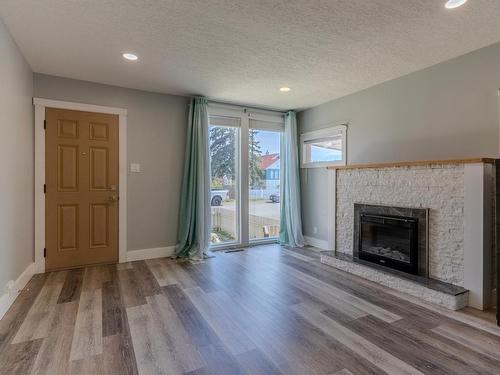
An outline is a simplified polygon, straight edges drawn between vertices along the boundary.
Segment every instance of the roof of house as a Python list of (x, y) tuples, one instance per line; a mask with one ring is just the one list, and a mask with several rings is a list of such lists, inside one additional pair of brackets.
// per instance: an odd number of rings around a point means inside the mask
[(279, 160), (279, 153), (275, 153), (271, 154), (266, 154), (261, 156), (260, 167), (260, 168), (264, 170), (268, 168), (277, 161)]

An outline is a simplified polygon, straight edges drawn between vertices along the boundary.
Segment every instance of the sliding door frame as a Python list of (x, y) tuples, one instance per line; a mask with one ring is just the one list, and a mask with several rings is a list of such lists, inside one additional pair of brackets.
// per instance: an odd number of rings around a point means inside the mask
[(250, 120), (261, 121), (267, 123), (272, 123), (277, 125), (261, 130), (266, 130), (283, 131), (284, 125), (284, 113), (275, 111), (244, 107), (214, 102), (210, 102), (208, 108), (209, 116), (217, 116), (239, 118), (240, 122), (238, 145), (239, 154), (237, 158), (238, 168), (237, 178), (238, 188), (238, 203), (236, 207), (237, 213), (237, 223), (239, 238), (238, 242), (231, 242), (209, 246), (211, 250), (221, 250), (231, 248), (238, 248), (253, 245), (278, 242), (278, 237), (249, 240), (249, 177), (248, 173), (249, 159), (248, 147), (249, 143)]

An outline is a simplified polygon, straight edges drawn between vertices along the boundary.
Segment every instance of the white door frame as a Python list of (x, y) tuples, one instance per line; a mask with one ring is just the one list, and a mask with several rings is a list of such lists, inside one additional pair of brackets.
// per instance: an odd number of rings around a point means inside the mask
[(38, 98), (34, 98), (33, 102), (35, 109), (35, 197), (35, 224), (35, 273), (45, 273), (45, 260), (44, 256), (45, 240), (45, 195), (44, 191), (45, 177), (45, 134), (44, 125), (46, 108), (55, 108), (99, 113), (114, 114), (119, 116), (119, 232), (118, 250), (120, 263), (127, 261), (127, 109), (71, 102)]
[(278, 238), (249, 239), (249, 193), (248, 188), (249, 184), (248, 167), (248, 152), (242, 150), (242, 145), (248, 145), (249, 139), (250, 120), (259, 120), (277, 124), (274, 126), (270, 126), (267, 130), (279, 131), (283, 131), (284, 119), (284, 114), (281, 112), (266, 110), (255, 109), (234, 105), (214, 102), (210, 102), (208, 106), (209, 115), (239, 118), (240, 120), (239, 132), (240, 132), (238, 148), (240, 149), (238, 160), (238, 180), (239, 188), (238, 192), (237, 221), (239, 236), (238, 242), (232, 242), (210, 246), (210, 250), (220, 250), (230, 248), (246, 247), (252, 245), (258, 245), (268, 243), (274, 243), (278, 242)]

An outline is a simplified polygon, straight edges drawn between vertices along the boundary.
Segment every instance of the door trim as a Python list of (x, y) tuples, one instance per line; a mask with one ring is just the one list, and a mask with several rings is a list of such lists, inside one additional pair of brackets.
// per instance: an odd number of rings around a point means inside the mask
[(45, 132), (44, 128), (45, 112), (46, 107), (98, 113), (114, 114), (119, 116), (119, 192), (120, 196), (119, 207), (119, 229), (118, 250), (120, 263), (127, 261), (127, 109), (55, 100), (40, 98), (33, 98), (33, 103), (35, 111), (35, 142), (34, 146), (35, 150), (35, 220), (34, 224), (35, 230), (35, 273), (45, 273), (45, 260), (44, 256), (45, 240), (45, 196), (44, 192), (45, 176)]

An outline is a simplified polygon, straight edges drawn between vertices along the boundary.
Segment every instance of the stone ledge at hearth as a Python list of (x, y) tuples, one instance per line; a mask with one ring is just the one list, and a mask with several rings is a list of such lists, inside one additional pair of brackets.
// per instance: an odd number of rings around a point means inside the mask
[(332, 251), (323, 251), (321, 254), (321, 263), (325, 264), (344, 271), (364, 278), (390, 288), (410, 295), (431, 303), (453, 310), (458, 310), (467, 306), (468, 302), (468, 290), (461, 287), (433, 279), (420, 276), (411, 275), (381, 266), (356, 259), (349, 255), (341, 253), (336, 253)]

